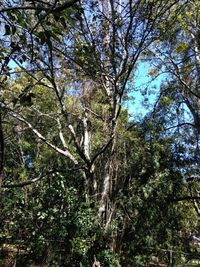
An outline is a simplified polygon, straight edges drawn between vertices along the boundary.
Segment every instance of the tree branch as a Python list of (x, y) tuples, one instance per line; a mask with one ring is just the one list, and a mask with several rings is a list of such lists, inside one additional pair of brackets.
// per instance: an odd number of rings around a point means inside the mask
[(54, 9), (55, 12), (61, 12), (68, 8), (69, 8), (79, 1), (80, 0), (68, 0), (66, 1), (61, 5), (55, 8)]
[(186, 122), (185, 123), (181, 123), (173, 126), (171, 126), (167, 128), (165, 128), (165, 131), (175, 128), (184, 126), (188, 126), (195, 127), (195, 124), (190, 123)]
[(3, 132), (2, 117), (2, 111), (0, 108), (0, 188), (1, 188), (3, 177), (4, 161), (4, 136)]
[(69, 129), (73, 139), (76, 149), (79, 155), (84, 161), (88, 166), (91, 166), (90, 160), (87, 157), (84, 152), (84, 151), (80, 145), (78, 141), (77, 136), (73, 127), (70, 123), (68, 126), (68, 130)]
[(47, 8), (39, 6), (38, 7), (32, 6), (15, 6), (13, 7), (9, 7), (3, 8), (0, 10), (0, 14), (6, 12), (10, 11), (23, 10), (32, 10), (43, 11), (47, 11), (50, 9), (48, 8)]
[(51, 170), (44, 173), (39, 174), (36, 178), (30, 179), (26, 181), (20, 183), (10, 184), (6, 184), (2, 185), (2, 188), (19, 188), (27, 186), (37, 182), (40, 181), (40, 180), (48, 175), (50, 175), (56, 173), (66, 173), (67, 171), (69, 172), (73, 171), (77, 171), (81, 169), (83, 169), (85, 168), (81, 166), (76, 168), (71, 168), (64, 171), (62, 170)]
[[(56, 7), (55, 6), (54, 8), (52, 4), (49, 8), (40, 5), (36, 6), (21, 6), (7, 7), (0, 9), (0, 14), (8, 11), (25, 10), (32, 10), (41, 11), (45, 11), (49, 12), (51, 10), (50, 14), (51, 13), (56, 12), (61, 12), (68, 8), (72, 7), (74, 4), (78, 2), (78, 0), (68, 0), (63, 3), (63, 4)], [(52, 6), (53, 8), (52, 10)]]
[(200, 200), (200, 196), (181, 196), (183, 197), (179, 197), (172, 199), (171, 200), (175, 202), (183, 201), (187, 201)]
[(91, 161), (91, 163), (92, 165), (97, 158), (98, 157), (105, 152), (112, 142), (114, 137), (113, 135), (109, 140), (100, 150), (100, 151), (96, 153), (93, 157)]
[(11, 116), (22, 122), (30, 128), (35, 135), (46, 144), (57, 152), (65, 156), (71, 160), (75, 165), (78, 165), (78, 162), (71, 153), (67, 147), (65, 147), (65, 150), (63, 150), (58, 147), (54, 145), (50, 142), (36, 129), (35, 129), (33, 125), (24, 118), (18, 114), (14, 111), (10, 109), (7, 107), (5, 107), (8, 111)]

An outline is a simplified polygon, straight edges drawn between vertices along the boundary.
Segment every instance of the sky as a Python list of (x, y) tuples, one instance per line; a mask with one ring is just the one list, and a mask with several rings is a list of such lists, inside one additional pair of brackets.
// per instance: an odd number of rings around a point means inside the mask
[(134, 83), (129, 85), (130, 87), (130, 91), (129, 96), (134, 99), (132, 99), (127, 102), (127, 107), (129, 111), (130, 117), (130, 119), (139, 120), (147, 114), (152, 108), (156, 101), (157, 97), (159, 94), (160, 87), (161, 83), (165, 80), (165, 74), (161, 74), (155, 79), (153, 81), (148, 72), (151, 67), (150, 63), (146, 62), (141, 62), (138, 67), (135, 73), (135, 77), (133, 82)]

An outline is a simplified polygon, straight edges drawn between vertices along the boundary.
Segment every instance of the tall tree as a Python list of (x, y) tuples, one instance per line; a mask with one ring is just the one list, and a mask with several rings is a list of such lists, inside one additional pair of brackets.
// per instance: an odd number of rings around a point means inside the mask
[[(194, 187), (198, 187), (199, 176), (198, 171), (200, 161), (199, 154), (199, 123), (200, 119), (199, 114), (200, 107), (199, 74), (199, 42), (198, 38), (199, 32), (199, 3), (196, 1), (191, 2), (180, 11), (176, 19), (174, 21), (174, 15), (171, 15), (171, 22), (174, 25), (172, 29), (164, 32), (162, 28), (157, 29), (162, 37), (162, 41), (156, 45), (154, 51), (158, 56), (157, 67), (167, 74), (167, 81), (161, 86), (160, 99), (157, 106), (157, 112), (161, 107), (162, 113), (164, 106), (165, 118), (162, 115), (162, 121), (168, 134), (176, 134), (176, 139), (175, 139), (177, 154), (183, 161), (185, 165), (184, 170), (185, 180), (192, 181), (196, 181), (195, 186), (191, 189), (191, 183), (189, 193), (194, 200), (194, 207), (199, 215), (198, 201), (195, 201), (199, 196), (198, 191), (194, 189)], [(167, 23), (170, 23), (170, 19)]]
[[(93, 246), (85, 245), (81, 252), (95, 255), (94, 250), (98, 248), (95, 241), (106, 249), (107, 244), (112, 250), (125, 255), (126, 243), (130, 236), (137, 240), (137, 245), (132, 244), (126, 256), (139, 253), (140, 239), (148, 246), (157, 246), (156, 238), (163, 245), (168, 246), (168, 235), (172, 235), (172, 227), (177, 237), (179, 229), (175, 224), (182, 220), (182, 214), (176, 210), (183, 196), (175, 185), (184, 191), (182, 176), (191, 161), (180, 160), (185, 151), (193, 153), (193, 143), (189, 144), (179, 130), (182, 123), (175, 124), (176, 132), (172, 131), (174, 121), (183, 117), (180, 113), (180, 103), (187, 105), (194, 119), (194, 123), (188, 122), (186, 126), (194, 126), (198, 133), (197, 107), (199, 102), (194, 94), (197, 87), (191, 93), (184, 79), (192, 68), (194, 56), (189, 65), (190, 56), (185, 62), (181, 55), (183, 64), (177, 69), (179, 48), (177, 42), (169, 43), (169, 36), (175, 39), (183, 30), (173, 30), (170, 25), (180, 26), (180, 16), (190, 8), (188, 1), (169, 0), (163, 1), (137, 0), (121, 1), (47, 1), (31, 1), (27, 4), (19, 1), (14, 7), (4, 0), (0, 13), (4, 35), (0, 36), (3, 49), (0, 53), (1, 61), (1, 114), (3, 114), (2, 127), (4, 136), (1, 147), (1, 173), (4, 172), (3, 188), (23, 187), (47, 177), (59, 179), (58, 173), (65, 173), (62, 179), (72, 179), (73, 187), (82, 191), (78, 200), (84, 202), (82, 196), (86, 198), (88, 210), (94, 206), (96, 210), (95, 223), (103, 224), (104, 234), (98, 243), (94, 236)], [(165, 70), (171, 73), (166, 84), (161, 85), (160, 96), (151, 118), (147, 117), (141, 125), (130, 125), (128, 121), (128, 113), (123, 106), (129, 93), (135, 90), (132, 80), (138, 65), (146, 56), (150, 57), (153, 63), (162, 62), (159, 67), (165, 66)], [(164, 207), (167, 214), (162, 214), (169, 223), (168, 232), (158, 211)], [(143, 217), (148, 235), (141, 238), (144, 228), (140, 228)], [(150, 233), (154, 223), (161, 221), (155, 232)], [(13, 148), (15, 158), (10, 161), (9, 156)], [(162, 231), (165, 238), (159, 238), (158, 231)], [(169, 222), (176, 212), (178, 214), (172, 223)], [(188, 68), (188, 72), (183, 72), (182, 65)], [(54, 187), (61, 186), (62, 182), (58, 182)], [(175, 43), (176, 51), (172, 49)], [(135, 258), (136, 263), (140, 256)]]
[[(117, 145), (117, 127), (123, 101), (126, 94), (127, 85), (141, 54), (155, 41), (156, 27), (165, 19), (172, 8), (176, 12), (179, 8), (178, 1), (129, 1), (125, 2), (119, 1), (99, 2), (95, 0), (78, 4), (71, 8), (59, 10), (59, 2), (47, 8), (43, 3), (40, 10), (31, 2), (29, 7), (25, 6), (16, 7), (13, 14), (13, 8), (5, 7), (1, 11), (5, 33), (2, 40), (6, 43), (4, 61), (2, 67), (9, 72), (5, 67), (10, 60), (14, 61), (20, 68), (28, 73), (33, 78), (30, 83), (18, 97), (26, 101), (31, 99), (31, 89), (35, 83), (41, 83), (55, 93), (60, 114), (57, 119), (59, 135), (62, 146), (59, 147), (47, 139), (25, 115), (20, 114), (11, 103), (5, 102), (3, 108), (8, 109), (8, 114), (27, 126), (42, 140), (49, 146), (69, 159), (73, 164), (75, 168), (83, 166), (82, 172), (85, 177), (87, 196), (99, 195), (99, 217), (105, 216), (106, 222), (110, 221), (113, 208), (110, 199), (115, 189), (111, 186), (116, 178), (113, 172), (114, 161)], [(108, 107), (107, 118), (103, 118), (106, 124), (107, 132), (104, 144), (93, 150), (91, 144), (92, 140), (91, 133), (93, 123), (90, 118), (97, 113), (91, 106), (90, 99), (95, 87), (100, 89)], [(80, 120), (81, 132), (77, 132), (75, 128), (76, 122), (71, 120), (66, 101), (66, 82), (60, 82), (65, 76), (66, 69), (70, 71), (71, 79), (71, 88), (75, 88), (76, 83), (80, 88), (78, 92), (82, 111)], [(103, 179), (99, 179), (95, 173), (95, 165), (100, 155), (107, 152), (107, 159), (104, 163)], [(65, 132), (71, 135), (75, 151), (69, 145), (65, 137)], [(38, 21), (32, 25), (35, 16)], [(40, 72), (40, 78), (36, 73)], [(64, 122), (60, 121), (63, 116)], [(77, 76), (79, 81), (75, 82)]]

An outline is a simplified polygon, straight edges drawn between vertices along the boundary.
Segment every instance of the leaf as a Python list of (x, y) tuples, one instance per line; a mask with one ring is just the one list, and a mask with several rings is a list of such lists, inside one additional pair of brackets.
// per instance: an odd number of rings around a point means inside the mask
[(38, 36), (41, 44), (44, 44), (46, 39), (45, 33), (43, 32), (38, 32), (37, 36)]
[(53, 15), (55, 20), (58, 21), (60, 18), (60, 12), (55, 12), (54, 10)]
[(176, 46), (175, 51), (175, 52), (179, 54), (187, 50), (189, 46), (189, 44), (185, 42), (182, 42)]
[(9, 57), (7, 55), (5, 58), (5, 64), (6, 66), (9, 62)]
[(6, 35), (10, 35), (11, 33), (11, 29), (9, 25), (7, 23), (5, 26), (5, 32), (4, 37)]
[(22, 55), (22, 58), (24, 62), (25, 62), (27, 58), (26, 55)]
[(34, 97), (34, 94), (31, 93), (27, 95), (23, 95), (20, 99), (20, 104), (23, 106), (31, 106), (33, 104), (32, 101), (32, 97)]
[(52, 34), (52, 38), (58, 42), (60, 42), (60, 38), (59, 35), (60, 33), (56, 31), (58, 30), (54, 29), (53, 28)]
[(67, 25), (65, 19), (62, 17), (60, 17), (60, 21), (64, 28), (65, 30), (67, 27)]
[(49, 31), (45, 30), (45, 31), (40, 32), (37, 34), (39, 38), (40, 42), (42, 45), (46, 43), (50, 48), (52, 45), (51, 41), (52, 33)]
[(17, 45), (19, 44), (15, 42), (11, 42), (10, 47), (14, 50), (12, 52), (18, 51), (18, 53), (21, 49), (19, 45)]
[(27, 24), (26, 19), (24, 15), (25, 14), (19, 13), (19, 15), (17, 17), (17, 23), (23, 28), (27, 28), (28, 25)]
[(18, 98), (16, 96), (15, 99), (14, 97), (12, 101), (14, 106), (15, 107), (18, 101)]
[(12, 34), (14, 35), (15, 34), (17, 29), (16, 28), (15, 26), (12, 26)]

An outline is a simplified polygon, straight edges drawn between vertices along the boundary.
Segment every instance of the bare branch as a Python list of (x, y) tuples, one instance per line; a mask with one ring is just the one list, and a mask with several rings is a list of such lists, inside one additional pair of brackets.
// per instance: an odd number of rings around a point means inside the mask
[(36, 136), (46, 144), (57, 152), (65, 156), (71, 160), (75, 165), (78, 165), (78, 162), (74, 157), (69, 150), (70, 149), (65, 148), (65, 150), (63, 150), (58, 147), (54, 145), (50, 142), (29, 122), (23, 117), (7, 107), (5, 107), (8, 111), (11, 116), (22, 122), (28, 126)]
[(101, 117), (103, 116), (101, 116), (89, 108), (88, 107), (84, 107), (84, 109), (88, 111), (92, 114), (97, 118), (102, 120), (103, 121), (105, 120)]
[(2, 188), (19, 188), (27, 186), (37, 182), (41, 180), (45, 177), (52, 174), (59, 173), (65, 173), (75, 171), (77, 171), (85, 168), (81, 166), (80, 167), (67, 169), (65, 170), (59, 170), (55, 169), (48, 171), (44, 173), (41, 173), (36, 177), (32, 179), (27, 180), (23, 182), (19, 183), (10, 184), (6, 184), (2, 185)]
[(49, 9), (44, 7), (38, 6), (39, 7), (31, 6), (16, 6), (12, 7), (9, 7), (3, 8), (0, 10), (0, 14), (6, 12), (10, 11), (23, 10), (29, 10), (44, 11), (48, 11)]
[(91, 164), (93, 164), (96, 159), (107, 150), (111, 143), (112, 143), (114, 136), (112, 136), (106, 144), (101, 148), (99, 152), (96, 153), (93, 157), (91, 161)]
[(76, 149), (79, 155), (84, 161), (88, 166), (91, 166), (90, 160), (88, 158), (85, 154), (80, 144), (79, 144), (77, 136), (73, 127), (70, 123), (68, 126), (68, 130), (69, 129), (73, 139)]
[(171, 200), (176, 202), (183, 201), (187, 201), (200, 200), (200, 196), (182, 196), (184, 197), (179, 197), (171, 199)]
[(188, 126), (195, 127), (195, 124), (190, 123), (186, 122), (185, 123), (181, 123), (167, 128), (165, 128), (165, 131), (175, 128), (181, 127), (184, 126)]
[(56, 119), (58, 125), (59, 131), (59, 136), (64, 148), (68, 150), (68, 147), (65, 140), (62, 130), (62, 126), (60, 121), (58, 117), (57, 120)]
[(200, 209), (198, 204), (195, 198), (193, 201), (194, 208), (195, 210), (198, 215), (199, 217), (200, 215)]
[(0, 14), (8, 11), (25, 10), (32, 10), (41, 11), (45, 11), (49, 12), (49, 9), (51, 12), (49, 13), (57, 12), (61, 12), (68, 8), (72, 7), (74, 4), (78, 2), (78, 0), (66, 0), (62, 5), (56, 6), (54, 7), (53, 5), (49, 7), (48, 8), (43, 5), (42, 7), (41, 5), (35, 6), (21, 6), (7, 7), (0, 9)]

